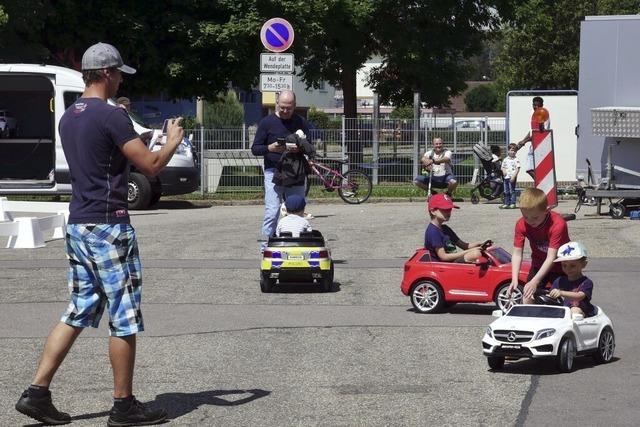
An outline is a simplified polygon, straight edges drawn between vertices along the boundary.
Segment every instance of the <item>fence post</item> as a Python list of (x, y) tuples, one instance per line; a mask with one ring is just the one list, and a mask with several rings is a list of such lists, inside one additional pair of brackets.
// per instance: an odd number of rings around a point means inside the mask
[(377, 93), (373, 93), (373, 106), (372, 129), (372, 181), (374, 185), (378, 185), (379, 163), (379, 98)]
[(205, 191), (205, 187), (207, 184), (205, 173), (205, 164), (204, 141), (204, 127), (202, 124), (200, 127), (200, 175), (201, 179), (200, 184), (200, 193), (202, 198), (204, 198)]
[(412, 178), (419, 175), (418, 164), (417, 160), (419, 156), (419, 135), (420, 113), (420, 92), (414, 92), (413, 107), (414, 111), (413, 130), (413, 167), (412, 171), (413, 175)]
[[(341, 119), (342, 123), (342, 156), (343, 160), (345, 158), (347, 154), (346, 147), (346, 120), (344, 114)], [(342, 173), (345, 173), (348, 167), (346, 163), (342, 165)]]
[(244, 121), (242, 124), (242, 148), (245, 149), (247, 148), (246, 144), (247, 144), (246, 123), (245, 125)]

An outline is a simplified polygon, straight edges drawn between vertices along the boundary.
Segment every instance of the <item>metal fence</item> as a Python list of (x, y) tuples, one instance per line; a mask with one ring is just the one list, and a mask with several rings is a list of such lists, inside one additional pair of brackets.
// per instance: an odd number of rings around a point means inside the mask
[[(420, 158), (431, 145), (433, 138), (440, 137), (453, 155), (452, 167), (460, 184), (473, 184), (484, 172), (472, 150), (473, 144), (498, 145), (504, 153), (506, 145), (504, 119), (485, 117), (461, 120), (453, 116), (424, 117), (419, 120), (385, 119), (343, 119), (339, 129), (313, 129), (307, 137), (314, 143), (318, 156), (338, 159), (348, 157), (349, 163), (343, 167), (362, 169), (370, 175), (375, 185), (397, 186), (410, 184), (415, 176), (421, 173)], [(260, 191), (263, 183), (262, 160), (252, 155), (250, 149), (256, 130), (254, 126), (222, 129), (193, 129), (185, 132), (192, 135), (192, 141), (198, 156), (201, 173), (201, 193), (231, 193)]]

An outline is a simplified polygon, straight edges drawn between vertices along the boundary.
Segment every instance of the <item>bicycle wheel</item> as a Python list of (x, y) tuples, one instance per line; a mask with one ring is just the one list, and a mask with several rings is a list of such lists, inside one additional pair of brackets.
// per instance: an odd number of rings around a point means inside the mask
[(352, 204), (357, 204), (362, 203), (368, 199), (372, 192), (372, 182), (370, 177), (362, 171), (356, 170), (350, 170), (344, 174), (338, 193), (341, 198), (347, 203)]

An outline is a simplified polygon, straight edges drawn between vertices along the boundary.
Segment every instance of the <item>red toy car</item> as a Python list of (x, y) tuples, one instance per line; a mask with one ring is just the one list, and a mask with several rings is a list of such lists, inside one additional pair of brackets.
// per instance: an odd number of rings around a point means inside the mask
[(483, 250), (483, 256), (475, 263), (434, 261), (426, 248), (418, 248), (415, 253), (404, 265), (404, 274), (401, 286), (403, 294), (409, 296), (412, 304), (419, 313), (431, 313), (460, 302), (484, 303), (493, 301), (504, 312), (514, 304), (522, 304), (522, 290), (531, 266), (530, 261), (522, 261), (519, 278), (520, 286), (507, 298), (507, 291), (511, 281), (511, 255), (501, 247), (491, 246)]

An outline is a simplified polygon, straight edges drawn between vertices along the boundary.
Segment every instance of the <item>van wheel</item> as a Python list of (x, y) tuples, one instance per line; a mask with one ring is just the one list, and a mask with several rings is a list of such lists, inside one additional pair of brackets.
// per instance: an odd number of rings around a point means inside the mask
[(151, 184), (145, 176), (137, 172), (133, 172), (129, 174), (128, 189), (128, 206), (130, 210), (136, 210), (145, 209), (149, 206), (152, 195)]

